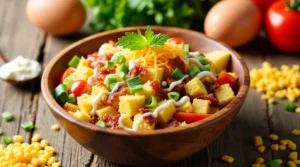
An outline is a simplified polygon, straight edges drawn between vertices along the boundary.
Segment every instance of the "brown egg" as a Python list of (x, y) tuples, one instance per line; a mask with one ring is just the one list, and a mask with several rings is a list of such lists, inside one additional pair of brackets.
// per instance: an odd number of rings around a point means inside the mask
[(214, 6), (211, 9), (206, 16), (204, 24), (204, 28), (206, 35), (213, 38), (221, 41), (232, 47), (237, 47), (245, 44), (254, 39), (259, 31), (262, 23), (262, 14), (260, 10), (249, 0), (223, 0), (218, 3)]
[(78, 31), (84, 23), (86, 15), (85, 10), (83, 6), (79, 0), (29, 0), (27, 4), (26, 10), (28, 18), (33, 24), (49, 33), (56, 35), (64, 35), (72, 33)]

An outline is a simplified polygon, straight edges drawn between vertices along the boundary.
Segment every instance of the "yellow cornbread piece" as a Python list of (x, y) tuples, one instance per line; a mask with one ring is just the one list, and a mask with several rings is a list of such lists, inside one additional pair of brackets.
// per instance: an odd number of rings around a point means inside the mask
[(235, 96), (233, 91), (229, 84), (224, 84), (222, 85), (217, 89), (215, 91), (216, 98), (218, 99), (219, 103), (220, 106), (224, 106), (228, 104), (229, 102), (233, 100)]
[(230, 59), (230, 53), (223, 51), (214, 51), (210, 52), (206, 54), (205, 53), (205, 57), (211, 62), (211, 71), (215, 73), (220, 73), (221, 71), (226, 69)]
[(164, 69), (159, 67), (160, 68), (146, 68), (146, 75), (141, 77), (141, 81), (144, 83), (148, 81), (150, 81), (157, 80), (162, 81), (164, 72)]
[(166, 104), (167, 103), (168, 103), (167, 107), (163, 109), (158, 112), (158, 117), (157, 115), (158, 122), (165, 123), (166, 123), (170, 120), (171, 120), (176, 111), (176, 108), (174, 103), (173, 102), (169, 102), (166, 100), (162, 100), (164, 101), (159, 102), (157, 106), (158, 107)]
[(119, 106), (119, 111), (121, 114), (125, 114), (131, 117), (138, 113), (138, 109), (144, 107), (146, 97), (144, 96), (128, 95), (124, 95), (126, 96), (120, 96), (119, 99), (120, 99)]
[(75, 80), (83, 80), (87, 81), (89, 77), (93, 75), (94, 73), (94, 72), (91, 68), (87, 67), (77, 67), (77, 68), (73, 74), (71, 75), (74, 79)]
[(176, 111), (179, 112), (184, 112), (189, 113), (193, 112), (193, 107), (191, 103), (189, 102), (191, 101), (188, 101), (186, 102), (180, 106), (178, 107), (177, 107)]
[(82, 95), (77, 98), (77, 102), (80, 109), (80, 111), (85, 112), (83, 113), (89, 114), (91, 111), (93, 107), (92, 104), (92, 100), (91, 96), (87, 94), (84, 94)]
[(80, 120), (88, 122), (91, 120), (90, 115), (86, 113), (80, 111), (76, 111), (73, 115), (74, 116)]
[(197, 78), (195, 78), (193, 79), (186, 84), (184, 86), (186, 93), (192, 97), (195, 97), (200, 95), (203, 94), (205, 95), (208, 94), (206, 89), (202, 82)]
[(117, 110), (113, 107), (109, 105), (110, 106), (105, 106), (97, 110), (96, 109), (96, 114), (100, 117), (104, 116), (104, 114), (108, 114), (114, 116), (118, 115), (119, 114)]
[[(147, 123), (146, 123), (144, 119), (143, 118), (138, 126), (138, 130), (154, 130), (155, 126), (155, 123), (151, 124), (151, 125)], [(140, 117), (141, 115), (142, 114), (138, 113), (134, 116), (134, 125)]]
[(150, 86), (151, 82), (152, 81), (147, 81), (147, 82), (143, 84), (143, 90), (136, 92), (135, 95), (143, 95), (147, 97), (152, 96), (150, 95), (154, 95), (154, 91), (151, 85)]
[(208, 114), (210, 111), (210, 102), (209, 100), (195, 99), (194, 98), (192, 105), (193, 108), (193, 112), (201, 114)]
[(66, 111), (76, 112), (77, 111), (81, 109), (76, 105), (71, 103), (66, 102), (68, 103), (65, 103), (64, 108)]

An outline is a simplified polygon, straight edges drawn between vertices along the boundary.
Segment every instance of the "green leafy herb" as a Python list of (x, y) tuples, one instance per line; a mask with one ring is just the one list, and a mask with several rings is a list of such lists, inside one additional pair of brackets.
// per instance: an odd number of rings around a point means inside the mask
[(124, 36), (118, 39), (117, 45), (121, 47), (129, 49), (133, 51), (142, 49), (146, 47), (150, 47), (150, 48), (162, 46), (168, 39), (168, 38), (166, 35), (162, 34), (156, 34), (156, 36), (149, 25), (145, 33), (145, 38), (140, 31), (139, 29), (137, 32), (138, 33), (132, 32), (126, 32)]

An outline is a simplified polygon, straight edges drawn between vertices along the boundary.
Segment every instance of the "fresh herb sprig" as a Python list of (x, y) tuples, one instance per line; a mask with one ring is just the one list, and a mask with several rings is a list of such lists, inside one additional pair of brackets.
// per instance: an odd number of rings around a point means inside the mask
[(145, 47), (152, 48), (158, 47), (164, 45), (167, 40), (168, 40), (168, 36), (161, 34), (160, 33), (155, 35), (150, 26), (148, 26), (146, 31), (145, 32), (145, 36), (143, 36), (139, 29), (137, 32), (138, 33), (132, 32), (126, 32), (124, 36), (118, 39), (118, 41), (116, 44), (121, 47), (131, 50), (131, 51), (138, 50), (145, 48)]

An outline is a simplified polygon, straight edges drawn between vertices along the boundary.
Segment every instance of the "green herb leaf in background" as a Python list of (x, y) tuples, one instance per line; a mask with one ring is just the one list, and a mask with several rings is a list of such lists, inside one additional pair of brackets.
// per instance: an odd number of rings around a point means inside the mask
[(118, 41), (116, 44), (121, 47), (129, 49), (133, 51), (142, 49), (146, 47), (150, 47), (150, 48), (162, 46), (168, 39), (168, 36), (167, 36), (163, 34), (159, 34), (155, 35), (150, 26), (148, 26), (146, 31), (145, 32), (145, 38), (142, 34), (139, 29), (137, 33), (133, 32), (126, 32), (124, 36), (118, 39)]

